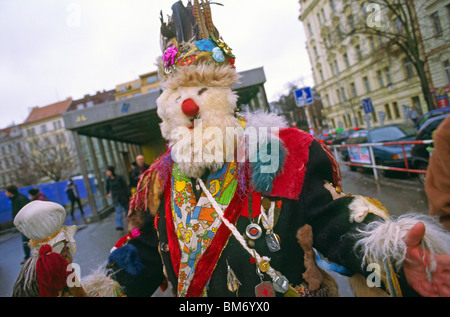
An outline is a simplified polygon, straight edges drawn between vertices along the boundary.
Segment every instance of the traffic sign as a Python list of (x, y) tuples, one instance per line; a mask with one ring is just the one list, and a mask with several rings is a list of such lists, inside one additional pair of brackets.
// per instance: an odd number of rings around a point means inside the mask
[(365, 98), (367, 99), (362, 99), (362, 106), (366, 114), (375, 112), (374, 111), (374, 109), (371, 98)]
[(314, 103), (314, 100), (311, 88), (309, 87), (305, 87), (295, 91), (295, 98), (297, 106), (302, 107), (309, 105)]

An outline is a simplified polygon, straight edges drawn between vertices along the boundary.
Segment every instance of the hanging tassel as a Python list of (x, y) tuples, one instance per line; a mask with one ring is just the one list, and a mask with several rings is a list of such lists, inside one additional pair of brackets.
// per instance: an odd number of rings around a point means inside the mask
[(39, 292), (40, 297), (57, 297), (67, 284), (67, 278), (71, 272), (67, 271), (68, 262), (58, 253), (52, 252), (51, 245), (45, 244), (41, 246), (39, 252), (40, 256), (36, 264), (36, 270)]

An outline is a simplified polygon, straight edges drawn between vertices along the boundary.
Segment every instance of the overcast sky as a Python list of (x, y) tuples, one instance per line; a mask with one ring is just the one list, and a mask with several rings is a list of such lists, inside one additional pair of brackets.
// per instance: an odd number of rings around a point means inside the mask
[[(117, 84), (137, 79), (139, 75), (155, 70), (155, 60), (161, 53), (159, 45), (160, 9), (166, 15), (171, 13), (171, 6), (175, 0), (0, 0), (0, 129), (14, 122), (18, 124), (25, 120), (33, 106), (44, 106), (70, 97), (77, 99), (100, 90), (114, 89)], [(303, 24), (298, 19), (300, 6), (298, 0), (216, 0), (225, 6), (212, 5), (213, 21), (227, 44), (231, 47), (237, 58), (236, 63), (239, 72), (263, 66), (267, 77), (265, 86), (269, 101), (276, 100), (279, 94), (286, 92), (287, 83), (294, 82), (312, 86), (311, 66), (307, 54)]]

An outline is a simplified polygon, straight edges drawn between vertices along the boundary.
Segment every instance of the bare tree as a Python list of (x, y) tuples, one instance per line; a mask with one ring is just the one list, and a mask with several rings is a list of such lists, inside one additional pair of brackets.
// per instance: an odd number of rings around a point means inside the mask
[[(351, 17), (346, 29), (342, 31), (341, 36), (350, 36), (360, 34), (368, 36), (384, 38), (384, 44), (379, 47), (388, 53), (397, 47), (405, 54), (408, 60), (414, 67), (420, 81), (422, 93), (429, 110), (435, 109), (434, 100), (430, 88), (430, 84), (431, 80), (427, 71), (426, 57), (423, 45), (424, 39), (419, 27), (419, 23), (424, 23), (424, 21), (420, 21), (417, 14), (418, 10), (423, 10), (422, 5), (425, 5), (425, 1), (418, 5), (420, 1), (408, 0), (375, 0), (363, 3), (360, 8), (361, 14)], [(360, 6), (360, 1), (352, 2)]]
[(37, 177), (47, 177), (56, 182), (66, 179), (70, 177), (75, 162), (76, 152), (68, 144), (60, 142), (56, 143), (51, 142), (48, 138), (36, 138), (27, 143), (29, 145), (22, 149), (19, 154), (22, 156), (21, 171), (22, 172), (32, 178)]

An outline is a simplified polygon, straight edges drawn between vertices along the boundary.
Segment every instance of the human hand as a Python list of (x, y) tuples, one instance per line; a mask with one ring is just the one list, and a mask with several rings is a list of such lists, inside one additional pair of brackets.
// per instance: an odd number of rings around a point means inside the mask
[(420, 222), (410, 229), (405, 238), (405, 243), (407, 247), (406, 258), (403, 265), (406, 278), (410, 286), (418, 293), (422, 296), (431, 297), (450, 297), (450, 255), (434, 255), (434, 260), (436, 263), (436, 269), (433, 271), (430, 270), (430, 262), (431, 256), (429, 251), (422, 248), (422, 240), (425, 234), (425, 225)]

